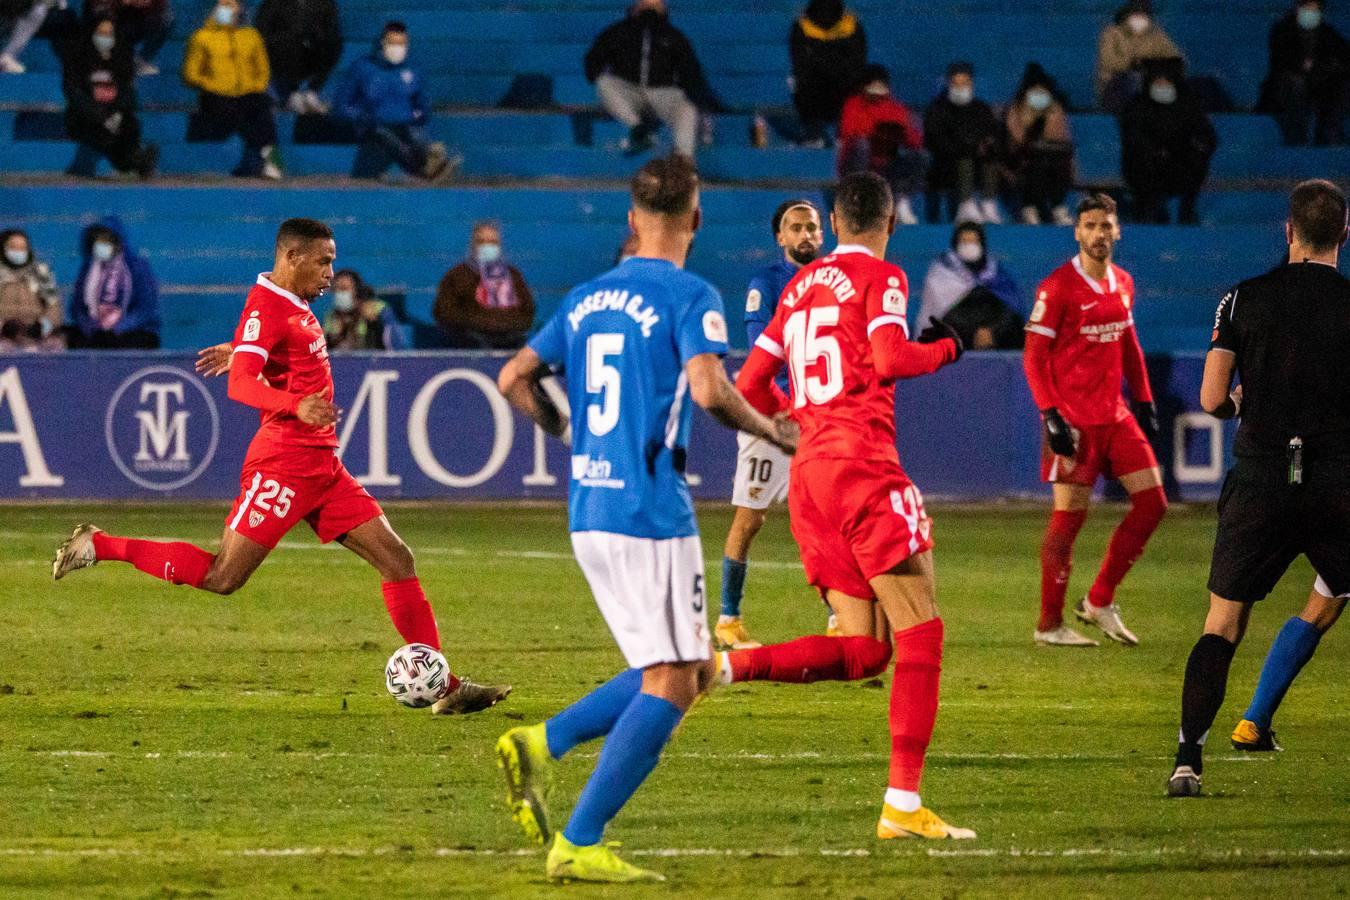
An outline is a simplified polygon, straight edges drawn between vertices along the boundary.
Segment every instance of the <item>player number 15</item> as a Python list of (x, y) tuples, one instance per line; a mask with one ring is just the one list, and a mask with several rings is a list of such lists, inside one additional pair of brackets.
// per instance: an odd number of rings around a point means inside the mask
[[(839, 324), (839, 307), (822, 307), (798, 311), (788, 318), (784, 330), (786, 349), (793, 386), (794, 407), (804, 407), (808, 401), (815, 405), (825, 404), (841, 393), (843, 387), (842, 354), (838, 340), (833, 336), (820, 330)], [(818, 368), (815, 374), (807, 375), (807, 367), (817, 363), (823, 364), (823, 372)]]

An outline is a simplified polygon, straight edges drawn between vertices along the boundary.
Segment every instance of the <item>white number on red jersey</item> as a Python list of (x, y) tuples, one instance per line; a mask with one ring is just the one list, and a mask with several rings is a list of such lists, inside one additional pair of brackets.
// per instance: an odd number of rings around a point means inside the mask
[[(839, 324), (840, 308), (834, 305), (797, 311), (788, 318), (784, 328), (785, 350), (793, 385), (794, 406), (799, 409), (807, 404), (820, 405), (827, 403), (840, 394), (843, 388), (842, 352), (837, 338), (821, 331)], [(807, 368), (818, 363), (823, 364), (824, 372), (807, 376)]]

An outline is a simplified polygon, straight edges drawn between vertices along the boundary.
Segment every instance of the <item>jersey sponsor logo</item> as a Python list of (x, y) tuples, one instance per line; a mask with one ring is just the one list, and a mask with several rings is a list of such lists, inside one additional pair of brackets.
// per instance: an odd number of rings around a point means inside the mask
[(246, 322), (243, 330), (242, 341), (247, 342), (256, 341), (260, 335), (261, 327), (261, 321), (256, 310)]
[(758, 312), (761, 308), (762, 304), (762, 293), (757, 289), (752, 289), (748, 292), (745, 304), (745, 311), (748, 313)]
[(726, 321), (722, 314), (714, 310), (709, 310), (703, 315), (702, 323), (704, 334), (709, 341), (723, 343), (728, 343), (728, 331)]
[(140, 487), (160, 491), (174, 490), (195, 481), (207, 468), (214, 456), (220, 436), (219, 414), (213, 399), (204, 386), (187, 371), (169, 366), (152, 366), (138, 371), (122, 382), (111, 396), (105, 418), (105, 439), (112, 461), (127, 478)]
[(308, 346), (308, 351), (313, 354), (321, 350), (326, 349), (326, 338), (320, 337), (311, 342)]
[(640, 326), (644, 337), (650, 337), (652, 329), (661, 319), (652, 307), (646, 305), (643, 297), (639, 294), (630, 296), (630, 292), (626, 290), (599, 290), (587, 295), (575, 305), (568, 315), (568, 322), (574, 332), (579, 330), (581, 322), (592, 313), (606, 311), (622, 311)]
[(796, 305), (811, 288), (820, 286), (834, 294), (837, 303), (842, 304), (857, 295), (856, 291), (850, 278), (838, 266), (824, 265), (807, 272), (794, 286), (791, 296), (782, 299), (790, 307)]
[(1039, 296), (1030, 314), (1030, 322), (1037, 323), (1043, 320), (1047, 311), (1046, 300), (1046, 294), (1042, 292)]
[(572, 456), (572, 478), (584, 487), (594, 487), (616, 489), (623, 489), (627, 485), (623, 479), (613, 477), (613, 464), (608, 460), (601, 457), (594, 457), (589, 454), (577, 454)]
[(1129, 320), (1089, 325), (1084, 325), (1079, 329), (1079, 333), (1091, 342), (1106, 343), (1118, 342), (1130, 324)]

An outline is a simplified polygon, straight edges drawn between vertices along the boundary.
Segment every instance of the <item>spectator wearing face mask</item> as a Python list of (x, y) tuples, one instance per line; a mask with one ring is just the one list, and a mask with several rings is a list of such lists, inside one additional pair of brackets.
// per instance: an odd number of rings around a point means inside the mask
[(1118, 10), (1111, 24), (1105, 27), (1099, 37), (1095, 76), (1096, 97), (1100, 106), (1108, 112), (1118, 113), (1130, 99), (1141, 91), (1143, 68), (1152, 60), (1184, 58), (1181, 51), (1154, 18), (1151, 0), (1132, 0)]
[(137, 76), (158, 76), (161, 70), (153, 62), (170, 35), (175, 19), (170, 0), (84, 0), (84, 15), (87, 21), (95, 21), (102, 18), (113, 18), (118, 32), (130, 47), (139, 48), (135, 56), (135, 68)]
[(351, 172), (354, 178), (377, 178), (394, 163), (410, 174), (435, 182), (443, 181), (453, 176), (459, 160), (452, 160), (443, 144), (431, 141), (426, 130), (431, 108), (421, 76), (408, 62), (410, 42), (406, 25), (398, 20), (386, 24), (371, 54), (352, 64), (345, 74), (335, 100), (336, 112), (354, 124), (362, 140)]
[(50, 268), (34, 256), (28, 235), (21, 230), (11, 229), (0, 233), (0, 310), (0, 351), (48, 351), (65, 349), (61, 296)]
[(675, 152), (691, 158), (695, 153), (700, 109), (711, 112), (721, 109), (721, 104), (706, 82), (701, 66), (687, 37), (669, 22), (665, 0), (635, 0), (626, 17), (603, 30), (584, 56), (585, 78), (595, 84), (599, 102), (609, 115), (630, 129), (623, 146), (628, 153), (644, 152), (653, 146), (653, 134), (663, 121), (672, 131)]
[(1172, 197), (1179, 197), (1178, 224), (1200, 224), (1196, 208), (1198, 195), (1207, 177), (1211, 158), (1218, 144), (1217, 135), (1209, 117), (1184, 88), (1180, 60), (1152, 66), (1146, 76), (1144, 93), (1130, 101), (1119, 118), (1122, 143), (1122, 176), (1133, 197), (1135, 220), (1145, 223), (1168, 224), (1169, 218), (1165, 202)]
[[(134, 66), (131, 48), (116, 30), (111, 18), (96, 21), (69, 42), (63, 54), (63, 91), (66, 97), (65, 128), (71, 139), (107, 158), (118, 172), (134, 172), (142, 178), (153, 176), (158, 157), (158, 148), (153, 144), (143, 143), (134, 80)], [(94, 176), (93, 168), (77, 172), (73, 166), (69, 174)]]
[(114, 215), (84, 229), (81, 236), (82, 264), (67, 307), (68, 335), (70, 348), (117, 349), (157, 349), (160, 344), (160, 321), (157, 283), (148, 261), (129, 243), (122, 222)]
[(406, 332), (388, 304), (378, 298), (374, 291), (355, 270), (345, 269), (335, 273), (332, 288), (332, 305), (324, 320), (324, 333), (330, 351), (365, 350), (406, 350), (409, 344)]
[(839, 177), (858, 171), (872, 171), (890, 182), (895, 199), (897, 220), (900, 224), (911, 225), (918, 222), (910, 197), (921, 189), (928, 167), (928, 155), (924, 148), (922, 129), (908, 108), (891, 94), (889, 73), (883, 65), (871, 64), (863, 69), (862, 88), (845, 102), (839, 124), (839, 149), (837, 167)]
[(277, 94), (292, 113), (326, 115), (330, 108), (319, 95), (341, 57), (343, 42), (336, 0), (263, 0), (255, 17), (256, 26), (263, 37), (271, 65), (273, 84)]
[(521, 273), (503, 258), (501, 228), (491, 221), (474, 224), (466, 260), (448, 271), (438, 287), (433, 314), (452, 347), (478, 349), (517, 349), (524, 345), (527, 334), (533, 323), (535, 308), (533, 296)]
[(926, 323), (933, 317), (947, 322), (957, 329), (969, 349), (1019, 349), (1023, 342), (1023, 324), (1021, 316), (1024, 306), (1018, 285), (1002, 263), (988, 252), (985, 231), (981, 224), (963, 221), (954, 228), (950, 249), (939, 255), (929, 267), (924, 281), (917, 322)]
[(1061, 226), (1073, 224), (1065, 203), (1073, 178), (1073, 146), (1069, 120), (1055, 81), (1035, 62), (1026, 67), (1020, 86), (1005, 113), (1004, 122), (1007, 135), (1007, 167), (1011, 186), (1019, 198), (1023, 224), (1038, 224), (1047, 220)]
[(1269, 38), (1269, 71), (1263, 86), (1259, 110), (1274, 114), (1287, 145), (1308, 144), (1310, 118), (1314, 120), (1313, 140), (1320, 145), (1340, 144), (1345, 142), (1344, 120), (1350, 113), (1350, 43), (1324, 18), (1324, 4), (1318, 0), (1301, 0), (1271, 27)]
[(854, 13), (845, 9), (842, 0), (810, 0), (802, 16), (793, 22), (789, 37), (789, 51), (792, 73), (792, 97), (802, 128), (802, 143), (807, 146), (825, 147), (829, 128), (839, 122), (845, 102), (862, 81), (867, 55), (867, 43), (862, 24)]
[[(1002, 126), (989, 105), (975, 96), (974, 68), (969, 62), (955, 62), (948, 67), (945, 90), (932, 101), (925, 115), (923, 127), (924, 141), (931, 158), (928, 180), (930, 194), (945, 195), (956, 220), (1001, 224), (1002, 218), (996, 198), (1000, 182), (1000, 152), (1002, 141)], [(937, 221), (939, 203), (934, 195), (928, 207), (929, 221)]]
[(277, 134), (271, 98), (266, 92), (271, 76), (270, 65), (261, 36), (256, 29), (244, 23), (243, 10), (239, 0), (217, 0), (205, 24), (192, 35), (188, 43), (182, 71), (184, 82), (199, 90), (199, 108), (189, 124), (188, 140), (223, 141), (237, 133), (244, 142), (243, 157), (232, 174), (243, 177), (262, 177), (277, 181), (282, 177), (281, 160), (276, 148)]

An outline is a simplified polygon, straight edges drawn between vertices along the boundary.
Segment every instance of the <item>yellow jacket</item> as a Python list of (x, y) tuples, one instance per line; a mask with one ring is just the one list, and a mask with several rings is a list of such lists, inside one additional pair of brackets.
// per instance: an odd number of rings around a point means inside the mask
[(189, 40), (181, 75), (187, 84), (208, 93), (229, 97), (239, 97), (265, 91), (270, 80), (270, 65), (260, 33), (253, 27), (222, 26), (212, 20), (196, 31)]

